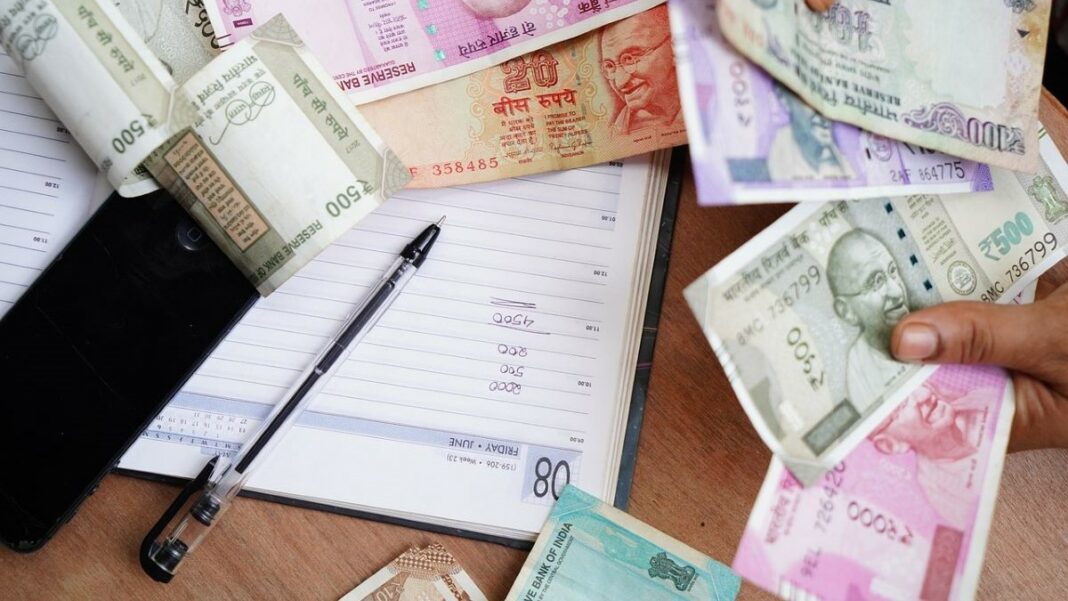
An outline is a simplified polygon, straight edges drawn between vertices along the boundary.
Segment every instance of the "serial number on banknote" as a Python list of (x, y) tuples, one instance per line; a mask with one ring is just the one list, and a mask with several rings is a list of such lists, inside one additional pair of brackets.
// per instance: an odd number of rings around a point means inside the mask
[(481, 158), (476, 161), (472, 160), (465, 163), (462, 161), (455, 161), (437, 164), (432, 165), (432, 173), (437, 176), (483, 171), (490, 169), (496, 169), (500, 166), (497, 157), (490, 157), (489, 159)]
[[(1005, 272), (1006, 276), (1009, 278), (1010, 284), (1023, 277), (1025, 273), (1044, 259), (1050, 251), (1056, 249), (1058, 241), (1056, 236), (1053, 232), (1049, 232), (1044, 235), (1043, 239), (1036, 241), (1030, 248), (1023, 252), (1017, 261), (1011, 265)], [(1004, 293), (1004, 289), (999, 292)], [(1000, 281), (996, 284), (1000, 285)]]

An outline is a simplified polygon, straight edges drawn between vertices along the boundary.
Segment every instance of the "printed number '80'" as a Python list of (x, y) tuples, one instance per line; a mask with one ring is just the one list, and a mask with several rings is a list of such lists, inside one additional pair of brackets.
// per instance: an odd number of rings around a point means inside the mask
[[(554, 500), (558, 500), (563, 488), (570, 483), (571, 471), (569, 463), (565, 460), (561, 460), (554, 465), (550, 458), (540, 457), (535, 465), (535, 479), (532, 491), (536, 497), (542, 498), (551, 493)], [(563, 483), (559, 483), (561, 472), (563, 473)]]

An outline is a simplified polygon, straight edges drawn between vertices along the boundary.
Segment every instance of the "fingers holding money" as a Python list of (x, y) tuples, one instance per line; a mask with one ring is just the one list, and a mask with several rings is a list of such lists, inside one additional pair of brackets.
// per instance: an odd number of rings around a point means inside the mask
[(1017, 407), (1009, 448), (1014, 451), (1039, 448), (1068, 447), (1068, 326), (1064, 325), (1063, 317), (1068, 311), (1068, 286), (1062, 286), (1046, 298), (1031, 305), (1015, 306), (997, 306), (974, 302), (949, 303), (922, 310), (907, 316), (896, 327), (891, 340), (891, 350), (898, 360), (929, 363), (995, 364), (1015, 370), (1014, 379)]

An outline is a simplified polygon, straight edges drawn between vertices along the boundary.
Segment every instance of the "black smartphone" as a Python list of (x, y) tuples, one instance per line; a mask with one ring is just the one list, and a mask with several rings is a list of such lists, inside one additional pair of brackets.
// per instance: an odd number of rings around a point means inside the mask
[(75, 511), (174, 393), (258, 297), (254, 288), (165, 191), (130, 200), (113, 194), (0, 321), (0, 446), (0, 540), (19, 552), (40, 548)]

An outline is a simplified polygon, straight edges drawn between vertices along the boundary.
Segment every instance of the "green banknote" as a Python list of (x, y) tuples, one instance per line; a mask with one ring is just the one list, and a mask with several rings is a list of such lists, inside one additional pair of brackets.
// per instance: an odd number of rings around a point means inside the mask
[(920, 195), (874, 200), (798, 206), (689, 286), (684, 293), (754, 426), (767, 445), (807, 484), (844, 458), (929, 372), (929, 368), (895, 362), (889, 355), (889, 341), (894, 325), (911, 311), (952, 300), (1007, 302), (1063, 256), (1068, 239), (1068, 167), (1050, 139), (1041, 137), (1042, 166), (1036, 175), (992, 168), (994, 191), (950, 196)]
[[(282, 15), (269, 20), (233, 49), (189, 75), (205, 56), (184, 56), (182, 76), (189, 78), (180, 86), (115, 6), (105, 0), (0, 0), (0, 40), (30, 81), (120, 193), (131, 197), (156, 189), (154, 178), (171, 192), (264, 296), (270, 293), (308, 261), (409, 181), (409, 172), (342, 95)], [(145, 0), (136, 5), (151, 21), (153, 4)], [(172, 32), (165, 40), (188, 39), (190, 31)]]
[(177, 133), (144, 162), (150, 171), (194, 217), (213, 240), (266, 296), (410, 180), (408, 171), (330, 80), (281, 14), (196, 73), (177, 90), (170, 128)]
[(875, 133), (1001, 167), (1033, 171), (1039, 166), (1038, 131), (1038, 108), (1052, 0), (839, 0), (825, 13), (810, 12), (804, 0), (719, 0), (716, 8), (723, 33), (732, 44), (830, 119), (848, 122)]
[(105, 0), (0, 0), (0, 43), (23, 72), (26, 78), (76, 139), (96, 165), (103, 170), (112, 186), (125, 196), (136, 196), (156, 189), (156, 185), (140, 165), (143, 159), (171, 135), (167, 127), (175, 85), (173, 79), (115, 7)]
[(732, 601), (740, 588), (740, 579), (725, 566), (569, 484), (557, 501), (506, 601), (578, 601), (636, 599), (647, 601), (687, 600)]

